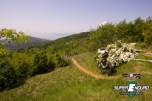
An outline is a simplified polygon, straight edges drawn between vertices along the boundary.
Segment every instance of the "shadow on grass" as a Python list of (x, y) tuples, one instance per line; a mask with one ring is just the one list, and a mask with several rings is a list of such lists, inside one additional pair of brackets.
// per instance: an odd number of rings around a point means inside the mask
[(107, 74), (108, 76), (112, 76), (116, 75), (117, 72), (116, 67), (111, 68), (113, 69), (106, 68), (108, 69), (100, 69), (100, 73), (103, 74)]
[(0, 88), (0, 92), (5, 91), (3, 90), (8, 90), (16, 88), (24, 84), (26, 80), (27, 79), (24, 79), (20, 80), (16, 80), (11, 83), (12, 84), (3, 83)]

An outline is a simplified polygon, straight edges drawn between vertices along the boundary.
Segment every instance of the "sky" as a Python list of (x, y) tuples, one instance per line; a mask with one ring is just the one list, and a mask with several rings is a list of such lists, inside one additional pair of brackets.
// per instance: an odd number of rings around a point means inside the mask
[(41, 38), (48, 39), (54, 39), (68, 35), (88, 31), (92, 28), (97, 28), (98, 24), (104, 22), (108, 22), (117, 23), (123, 20), (129, 21), (133, 21), (134, 20), (138, 17), (145, 19), (152, 15), (152, 0), (0, 0), (0, 29), (4, 28), (15, 29), (17, 30), (15, 31), (22, 31), (29, 35)]

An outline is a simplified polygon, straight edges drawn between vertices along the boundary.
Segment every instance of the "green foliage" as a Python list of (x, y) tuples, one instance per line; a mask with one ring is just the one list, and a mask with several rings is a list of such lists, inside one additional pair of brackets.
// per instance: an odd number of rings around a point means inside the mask
[(10, 59), (10, 64), (14, 69), (15, 71), (16, 69), (18, 77), (22, 79), (23, 78), (24, 79), (28, 77), (29, 76), (31, 76), (34, 69), (33, 57), (28, 55), (27, 53), (14, 53), (12, 56), (11, 61)]
[(3, 58), (4, 59), (0, 58), (0, 90), (4, 90), (2, 89), (9, 87), (13, 87), (14, 85), (17, 81), (17, 77), (16, 72), (11, 66), (9, 63), (10, 59), (8, 56), (7, 56), (3, 57)]
[(133, 34), (132, 38), (133, 37), (132, 41), (137, 42), (143, 42), (144, 41), (143, 30), (143, 29), (145, 25), (143, 24), (145, 24), (144, 20), (143, 20), (139, 17), (134, 21), (133, 28), (134, 26), (132, 34)]
[(91, 32), (83, 32), (79, 34), (75, 34), (70, 36), (65, 37), (52, 41), (51, 42), (46, 44), (47, 45), (42, 46), (41, 49), (46, 49), (48, 52), (48, 48), (50, 48), (54, 50), (52, 51), (59, 53), (61, 55), (70, 53), (74, 51), (85, 51), (89, 49), (87, 47), (89, 46), (85, 43), (88, 42), (89, 37), (90, 33)]
[(0, 79), (1, 83), (0, 81), (1, 88), (0, 88), (1, 90), (7, 88), (11, 88), (19, 85), (23, 83), (24, 83), (26, 78), (32, 75), (34, 67), (33, 64), (32, 56), (31, 58), (28, 54), (22, 53), (15, 53), (10, 57), (11, 56), (6, 56), (2, 58), (0, 58)]
[(8, 52), (9, 53), (7, 49), (5, 49), (3, 44), (0, 43), (0, 58), (2, 58), (6, 56), (7, 54), (8, 56)]
[[(18, 43), (18, 42), (22, 41), (26, 42), (28, 39), (23, 32), (16, 32), (15, 30), (11, 29), (1, 29), (0, 32), (0, 40), (2, 39), (6, 39), (10, 41), (14, 41)], [(0, 57), (4, 57), (3, 56), (8, 54), (9, 52), (5, 49), (4, 44), (0, 41)]]
[(152, 45), (152, 17), (149, 17), (146, 22), (145, 25), (144, 34), (144, 38), (145, 36), (144, 42), (149, 45)]
[(62, 57), (57, 54), (56, 55), (55, 61), (56, 67), (65, 67), (69, 65), (69, 60)]
[(33, 73), (34, 74), (38, 74), (48, 72), (54, 69), (55, 67), (55, 66), (51, 58), (48, 59), (47, 55), (45, 55), (47, 54), (43, 52), (39, 52), (35, 54), (34, 59), (34, 64), (36, 67)]
[[(21, 76), (22, 75), (24, 74), (24, 71), (20, 72), (22, 71), (18, 71), (22, 66), (26, 66), (25, 65), (21, 63), (22, 65), (21, 67), (21, 65), (17, 67), (18, 68), (20, 68), (16, 70), (16, 68), (14, 65), (10, 64), (10, 61), (12, 61), (11, 57), (8, 55), (10, 55), (8, 50), (6, 49), (5, 48), (2, 42), (0, 42), (0, 90), (4, 89), (8, 87), (14, 87), (16, 85), (21, 83), (23, 81), (19, 79), (21, 78), (17, 76), (19, 76), (18, 74), (19, 72)], [(27, 41), (27, 37), (25, 36), (23, 32), (16, 32), (15, 30), (9, 29), (1, 29), (0, 32), (0, 39), (2, 38), (3, 40), (3, 38), (8, 40), (11, 41), (11, 40), (16, 42), (23, 41)], [(20, 64), (20, 61), (18, 57), (18, 64)]]
[(7, 38), (5, 39), (11, 40), (17, 42), (24, 41), (25, 43), (28, 39), (23, 32), (16, 32), (15, 30), (11, 29), (1, 29), (0, 32), (0, 38)]
[(90, 39), (92, 44), (90, 48), (92, 49), (90, 50), (95, 50), (100, 47), (102, 46), (103, 47), (107, 45), (107, 44), (112, 42), (116, 39), (114, 39), (115, 32), (114, 25), (110, 23), (106, 24), (102, 26), (100, 26), (96, 29), (98, 30), (92, 31), (92, 32), (90, 36)]
[(139, 16), (137, 19), (131, 22), (127, 22), (124, 20), (118, 23), (119, 24), (114, 24), (108, 23), (104, 25), (100, 26), (95, 30), (91, 31), (90, 40), (90, 48), (88, 48), (92, 51), (96, 50), (97, 48), (106, 46), (107, 44), (112, 43), (118, 40), (122, 40), (124, 42), (134, 42), (143, 43), (143, 45), (152, 45), (152, 33), (151, 35), (152, 29), (152, 21), (151, 17), (144, 21)]

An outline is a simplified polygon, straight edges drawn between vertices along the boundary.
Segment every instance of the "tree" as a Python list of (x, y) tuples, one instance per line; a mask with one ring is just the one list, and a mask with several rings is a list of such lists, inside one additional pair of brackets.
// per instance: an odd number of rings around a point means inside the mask
[[(15, 30), (11, 29), (4, 29), (6, 28), (0, 30), (0, 40), (7, 39), (5, 40), (11, 41), (15, 41), (17, 43), (21, 41), (22, 41), (26, 42), (28, 39), (24, 33), (22, 32), (16, 32)], [(8, 54), (7, 48), (6, 50), (3, 43), (2, 42), (2, 41), (0, 41), (0, 57), (4, 57), (3, 56)]]
[(17, 42), (24, 41), (25, 43), (28, 39), (23, 32), (16, 32), (16, 30), (10, 29), (3, 28), (5, 29), (1, 29), (0, 32), (0, 39), (3, 38), (8, 39), (6, 40), (11, 40)]
[(21, 79), (25, 79), (29, 76), (31, 76), (33, 71), (35, 67), (32, 65), (34, 64), (33, 60), (33, 56), (28, 55), (30, 54), (24, 53), (14, 53), (11, 58), (10, 63), (10, 64), (15, 71), (17, 71), (18, 78)]
[(36, 68), (34, 69), (33, 74), (33, 75), (38, 74), (45, 73), (51, 71), (55, 68), (55, 64), (53, 62), (52, 58), (48, 58), (45, 52), (41, 51), (42, 52), (37, 52), (34, 57), (34, 64)]
[(152, 16), (151, 18), (149, 17), (146, 22), (144, 28), (145, 26), (144, 31), (144, 42), (148, 45), (152, 45)]
[(91, 33), (90, 38), (91, 43), (89, 51), (90, 50), (91, 51), (95, 50), (100, 47), (103, 47), (110, 43), (111, 43), (116, 40), (115, 37), (116, 39), (115, 35), (116, 35), (115, 27), (116, 26), (111, 23), (108, 23), (104, 25), (98, 27), (97, 30), (93, 30), (89, 33)]
[(9, 55), (9, 51), (5, 48), (2, 40), (4, 39), (9, 41), (13, 41), (17, 42), (22, 41), (26, 42), (28, 40), (24, 33), (22, 32), (16, 32), (15, 30), (11, 29), (1, 29), (0, 32), (0, 90), (2, 90), (8, 87), (13, 87), (15, 85), (20, 83), (19, 81), (18, 83), (17, 74), (16, 70), (10, 65), (12, 64), (8, 63), (11, 61), (9, 60), (12, 60), (10, 56)]
[(138, 42), (143, 42), (144, 40), (143, 32), (144, 24), (144, 20), (142, 20), (139, 16), (134, 22), (134, 29), (132, 34), (133, 36), (133, 41)]

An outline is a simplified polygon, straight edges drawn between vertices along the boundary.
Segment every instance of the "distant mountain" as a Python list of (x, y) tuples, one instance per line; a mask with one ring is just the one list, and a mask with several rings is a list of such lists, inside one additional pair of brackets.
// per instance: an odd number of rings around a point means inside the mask
[(51, 40), (49, 40), (43, 39), (30, 36), (28, 36), (29, 39), (30, 40), (25, 43), (24, 42), (16, 43), (11, 41), (10, 43), (9, 41), (5, 39), (6, 40), (0, 40), (0, 42), (3, 42), (6, 48), (10, 50), (15, 50), (24, 49), (28, 47), (32, 47), (41, 45), (49, 41)]

